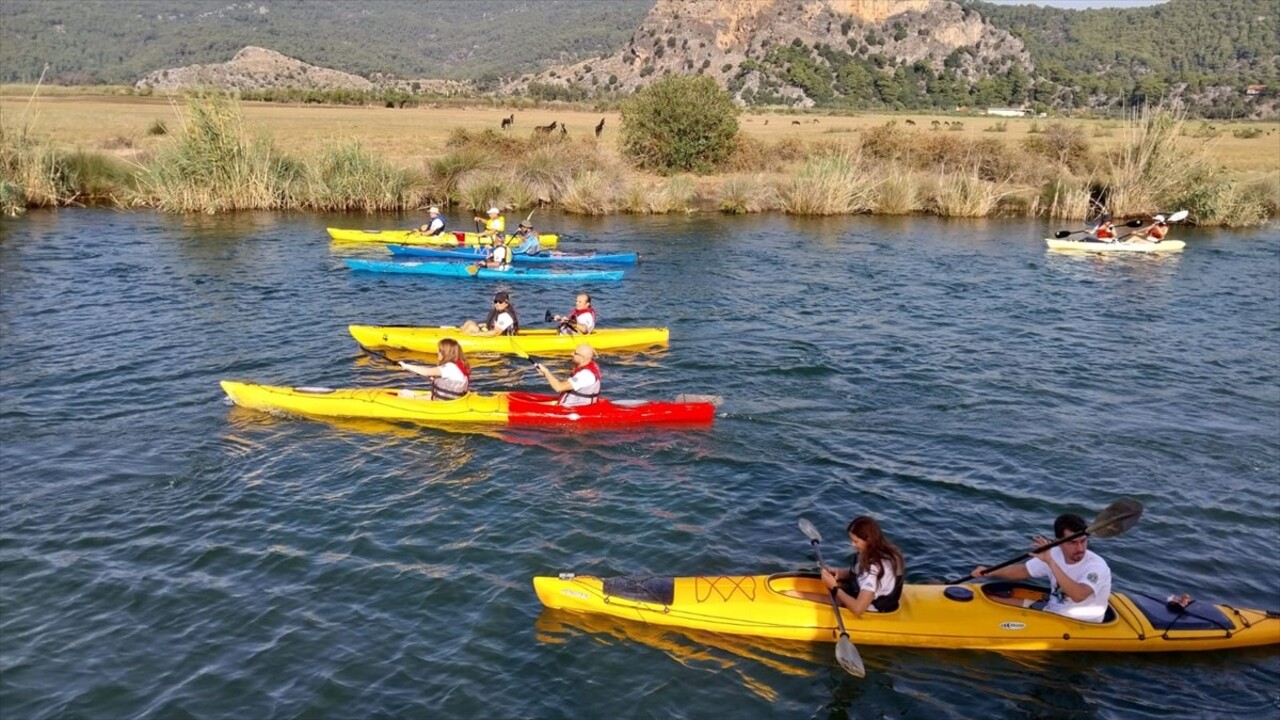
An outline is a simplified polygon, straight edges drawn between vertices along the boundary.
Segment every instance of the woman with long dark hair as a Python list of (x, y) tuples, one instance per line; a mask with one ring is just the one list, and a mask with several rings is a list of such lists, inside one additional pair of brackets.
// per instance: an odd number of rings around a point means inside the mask
[(898, 609), (906, 563), (899, 548), (887, 538), (874, 518), (865, 515), (856, 517), (848, 524), (847, 531), (851, 542), (858, 553), (857, 564), (847, 569), (822, 567), (821, 572), (822, 580), (839, 603), (859, 616), (864, 612), (889, 612)]

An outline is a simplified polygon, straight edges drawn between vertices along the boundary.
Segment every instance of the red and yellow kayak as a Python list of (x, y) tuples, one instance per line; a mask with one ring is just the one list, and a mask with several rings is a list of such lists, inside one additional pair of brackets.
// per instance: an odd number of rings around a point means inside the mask
[[(492, 241), (487, 237), (483, 237), (471, 232), (446, 232), (440, 235), (432, 236), (423, 234), (415, 230), (373, 230), (325, 228), (334, 242), (371, 242), (384, 244), (442, 246), (472, 246), (491, 245)], [(538, 235), (541, 248), (555, 248), (558, 244), (558, 235), (546, 233)], [(514, 243), (508, 240), (508, 244), (518, 244), (519, 240)]]
[[(1280, 644), (1280, 613), (1195, 601), (1181, 615), (1170, 612), (1163, 600), (1139, 594), (1113, 593), (1104, 623), (1081, 622), (1060, 615), (999, 603), (992, 596), (1029, 594), (1042, 595), (1044, 590), (1024, 583), (990, 582), (964, 585), (905, 585), (899, 609), (888, 613), (865, 613), (859, 618), (842, 609), (844, 624), (855, 644), (926, 648), (1013, 651), (1129, 651), (1146, 652), (1212, 650)], [(816, 573), (782, 573), (773, 575), (618, 578), (601, 578), (564, 573), (557, 577), (534, 577), (533, 584), (540, 601), (549, 608), (607, 615), (651, 624), (784, 640), (834, 642), (840, 636), (830, 598)]]
[(362, 418), (468, 424), (610, 426), (653, 425), (709, 425), (714, 421), (715, 404), (705, 397), (672, 401), (628, 401), (599, 399), (591, 405), (572, 407), (560, 406), (557, 395), (521, 392), (471, 393), (460, 399), (447, 401), (431, 400), (429, 391), (394, 388), (347, 388), (269, 386), (223, 380), (221, 386), (231, 400), (240, 406), (266, 412), (319, 417)]

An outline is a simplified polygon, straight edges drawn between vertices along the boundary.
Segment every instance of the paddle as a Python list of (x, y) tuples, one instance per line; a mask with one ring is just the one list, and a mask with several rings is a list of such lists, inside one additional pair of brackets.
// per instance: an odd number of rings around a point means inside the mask
[[(1092, 229), (1084, 229), (1075, 231), (1061, 230), (1057, 231), (1054, 236), (1057, 239), (1063, 239), (1076, 234), (1091, 232), (1094, 230)], [(1143, 226), (1142, 220), (1135, 218), (1121, 225), (1121, 227), (1131, 227), (1135, 228)]]
[[(1110, 505), (1099, 514), (1093, 523), (1084, 530), (1053, 541), (1036, 550), (1040, 552), (1077, 539), (1086, 535), (1095, 535), (1102, 538), (1114, 537), (1123, 533), (1136, 524), (1143, 512), (1143, 505), (1136, 500), (1122, 499)], [(1033, 553), (1027, 552), (1015, 558), (986, 569), (985, 574), (1031, 558)], [(947, 583), (951, 585), (962, 583), (974, 578), (973, 573), (964, 577)]]
[(512, 335), (510, 341), (513, 352), (518, 356), (528, 361), (532, 366), (536, 367), (541, 364), (517, 345)]
[[(836, 648), (836, 658), (841, 667), (853, 676), (861, 678), (865, 676), (865, 667), (858, 651), (852, 642), (846, 630), (838, 602), (834, 592), (830, 596), (840, 633)], [(801, 518), (798, 524), (800, 529), (809, 539), (815, 551), (818, 563), (822, 566), (822, 557), (820, 548), (821, 536), (812, 523), (805, 518)]]

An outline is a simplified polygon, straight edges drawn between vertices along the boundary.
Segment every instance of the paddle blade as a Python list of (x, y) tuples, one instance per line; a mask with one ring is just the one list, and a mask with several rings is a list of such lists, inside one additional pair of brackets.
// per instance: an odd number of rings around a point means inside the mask
[(675, 402), (680, 403), (709, 403), (718, 406), (724, 402), (722, 396), (710, 395), (686, 394), (680, 394), (675, 397)]
[(845, 671), (854, 676), (860, 678), (865, 677), (865, 666), (856, 647), (847, 635), (841, 635), (836, 645), (836, 657), (838, 662)]
[(477, 276), (479, 268), (478, 264), (474, 264), (466, 266), (466, 271), (468, 275), (473, 276)]
[(1087, 531), (1092, 535), (1103, 538), (1113, 537), (1122, 534), (1139, 521), (1144, 509), (1140, 502), (1130, 499), (1122, 499), (1104, 509)]
[(1058, 239), (1063, 239), (1075, 233), (1066, 230), (1060, 230), (1054, 233), (1054, 237)]
[(1189, 211), (1184, 209), (1176, 212), (1169, 216), (1165, 222), (1170, 223), (1178, 222), (1184, 219), (1189, 215)]
[(819, 532), (813, 524), (805, 518), (800, 518), (798, 522), (798, 526), (802, 533), (806, 535), (812, 543), (821, 543), (821, 536)]
[(548, 308), (545, 312), (544, 321), (547, 322), (553, 322), (554, 319), (552, 311)]

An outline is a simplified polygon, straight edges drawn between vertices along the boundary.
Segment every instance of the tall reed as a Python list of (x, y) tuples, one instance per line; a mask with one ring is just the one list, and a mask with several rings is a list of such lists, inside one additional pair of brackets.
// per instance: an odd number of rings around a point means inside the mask
[(931, 203), (935, 213), (944, 217), (985, 217), (992, 214), (997, 208), (1002, 198), (1009, 192), (1002, 183), (987, 181), (981, 177), (976, 169), (971, 168), (960, 172), (945, 173), (940, 177)]
[(789, 214), (821, 215), (848, 214), (872, 210), (876, 189), (876, 180), (863, 168), (860, 155), (847, 151), (831, 153), (812, 158), (805, 162), (795, 176), (781, 190), (782, 209)]
[(734, 214), (757, 213), (775, 209), (778, 205), (778, 195), (773, 186), (767, 182), (761, 174), (754, 175), (732, 175), (727, 177), (721, 185), (718, 206), (721, 211)]
[(330, 145), (307, 167), (305, 189), (298, 201), (305, 208), (324, 211), (362, 211), (368, 213), (390, 211), (421, 205), (422, 198), (419, 191), (413, 189), (413, 181), (408, 172), (366, 152), (357, 142), (352, 141), (341, 145)]
[(221, 95), (193, 96), (187, 105), (181, 128), (173, 137), (174, 144), (164, 149), (140, 173), (135, 202), (169, 211), (211, 213), (234, 210), (283, 208), (292, 206), (297, 187), (306, 180), (303, 165), (279, 154), (266, 137), (249, 138), (237, 105)]
[(618, 200), (621, 191), (625, 191), (621, 179), (605, 171), (590, 170), (573, 177), (567, 185), (562, 200), (562, 207), (567, 212), (586, 215), (601, 215), (611, 213), (619, 207)]

